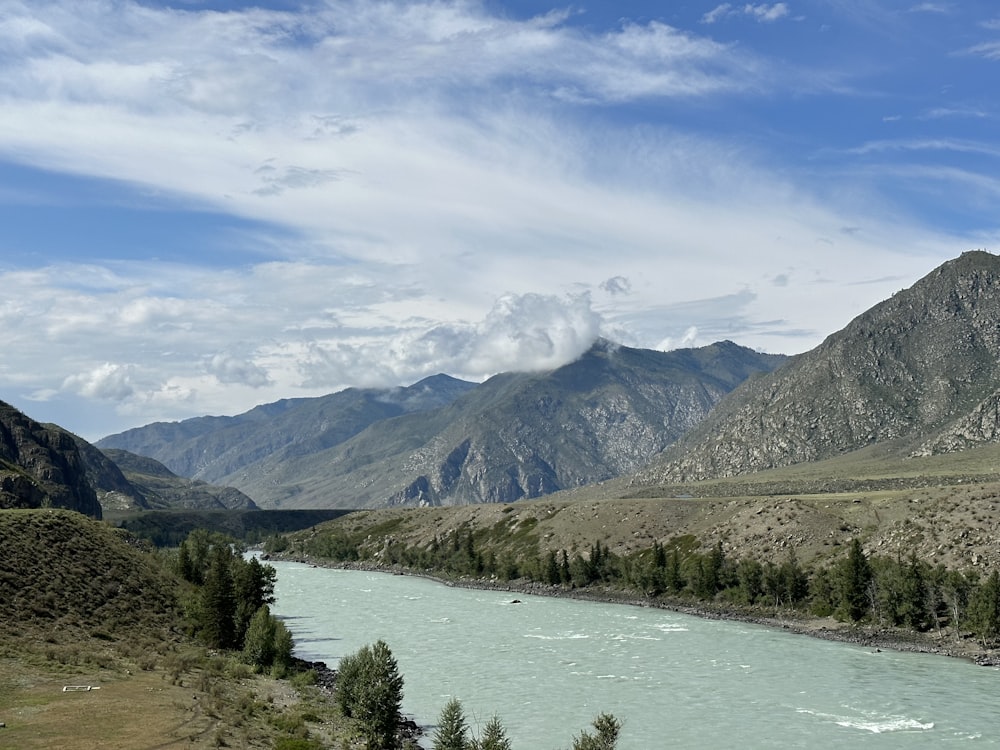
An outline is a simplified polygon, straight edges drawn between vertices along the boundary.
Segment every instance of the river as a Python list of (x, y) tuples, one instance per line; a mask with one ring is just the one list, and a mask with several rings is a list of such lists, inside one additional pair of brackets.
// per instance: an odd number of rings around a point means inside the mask
[(618, 750), (665, 748), (915, 748), (955, 744), (977, 746), (1000, 745), (1000, 671), (941, 656), (883, 651), (817, 639), (739, 622), (708, 620), (658, 609), (451, 587), (419, 577), (318, 568), (296, 563), (273, 562), (277, 572), (275, 614), (284, 619), (296, 638), (296, 655), (335, 667), (339, 658), (381, 638), (390, 646), (404, 678), (403, 711), (425, 727), (432, 726), (449, 697), (460, 698), (474, 732), (496, 712), (504, 724), (515, 750), (559, 750), (571, 747), (573, 738), (601, 712), (611, 712), (624, 723)]

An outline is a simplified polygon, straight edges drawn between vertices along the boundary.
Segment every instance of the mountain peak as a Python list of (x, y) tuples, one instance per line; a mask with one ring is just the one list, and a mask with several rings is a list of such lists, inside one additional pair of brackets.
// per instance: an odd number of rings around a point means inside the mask
[[(721, 402), (709, 418), (667, 451), (646, 478), (674, 481), (736, 475), (833, 456), (879, 442), (898, 441), (916, 443), (961, 421), (974, 409), (995, 394), (1000, 376), (1000, 257), (977, 250), (943, 264), (911, 286), (865, 312), (811, 351), (798, 356), (774, 373), (747, 383)], [(987, 425), (981, 432), (984, 439), (995, 432)]]
[(102, 512), (96, 493), (88, 481), (84, 464), (73, 437), (61, 429), (36, 422), (6, 403), (0, 401), (0, 508), (62, 508), (74, 510), (101, 519)]

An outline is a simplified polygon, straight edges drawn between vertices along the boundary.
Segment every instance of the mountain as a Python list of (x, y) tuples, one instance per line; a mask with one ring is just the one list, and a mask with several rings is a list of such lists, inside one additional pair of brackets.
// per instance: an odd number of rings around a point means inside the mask
[(148, 510), (151, 506), (145, 494), (126, 477), (121, 468), (106, 454), (88, 442), (71, 433), (67, 433), (75, 442), (84, 464), (85, 472), (88, 481), (95, 491), (102, 508), (106, 511), (111, 510)]
[[(174, 435), (191, 435), (183, 446), (164, 442), (170, 427), (156, 424), (104, 439), (97, 444), (141, 446), (166, 464), (199, 451), (213, 458), (202, 463), (200, 477), (224, 467), (229, 473), (212, 476), (214, 481), (239, 487), (264, 507), (375, 507), (387, 505), (439, 505), (510, 501), (602, 480), (636, 470), (706, 416), (712, 406), (747, 377), (774, 369), (785, 357), (761, 354), (728, 342), (664, 353), (618, 346), (602, 340), (575, 362), (546, 373), (503, 373), (477, 386), (439, 376), (398, 391), (400, 395), (448, 387), (447, 404), (374, 418), (374, 405), (399, 403), (355, 389), (323, 399), (306, 400), (296, 405), (294, 421), (250, 419), (250, 413), (226, 422), (214, 417), (217, 433), (195, 419), (172, 427)], [(341, 402), (353, 405), (340, 424), (336, 421)], [(241, 442), (229, 444), (238, 423)], [(371, 420), (362, 430), (359, 412)], [(274, 404), (257, 409), (278, 412)]]
[(0, 402), (0, 508), (63, 508), (77, 511), (99, 519), (103, 513), (96, 494), (86, 475), (86, 468), (73, 437), (57, 427), (36, 422), (8, 404)]
[(770, 468), (820, 460), (876, 444), (891, 444), (912, 456), (960, 449), (1000, 440), (1000, 257), (976, 250), (947, 262), (910, 287), (867, 311), (811, 351), (797, 356), (771, 375), (750, 381), (722, 401), (712, 415), (669, 449), (635, 480), (637, 484), (680, 482), (745, 474)]
[[(95, 448), (95, 452), (102, 453), (108, 462), (120, 470), (133, 494), (142, 499), (142, 508), (153, 510), (179, 510), (183, 509), (206, 510), (256, 510), (257, 506), (252, 499), (234, 487), (215, 485), (178, 476), (157, 461), (125, 451), (112, 449), (102, 452)], [(106, 488), (98, 482), (96, 486), (101, 493)], [(112, 497), (110, 491), (104, 497)]]
[(476, 385), (441, 374), (407, 387), (384, 389), (365, 389), (353, 388), (318, 398), (288, 399), (260, 406), (235, 417), (202, 417), (171, 423), (156, 423), (103, 438), (95, 444), (102, 449), (119, 449), (154, 458), (179, 475), (212, 482), (239, 475), (243, 468), (277, 453), (289, 456), (312, 454), (344, 442), (375, 422), (405, 414), (439, 408)]

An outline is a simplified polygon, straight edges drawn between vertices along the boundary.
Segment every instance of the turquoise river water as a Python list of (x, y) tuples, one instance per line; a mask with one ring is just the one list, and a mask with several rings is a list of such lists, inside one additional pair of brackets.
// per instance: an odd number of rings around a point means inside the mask
[(274, 609), (295, 635), (297, 655), (336, 667), (339, 658), (381, 638), (390, 646), (404, 678), (403, 710), (420, 724), (431, 728), (449, 697), (460, 698), (474, 731), (496, 713), (505, 725), (515, 750), (558, 750), (571, 747), (572, 740), (600, 712), (611, 712), (625, 723), (618, 750), (662, 748), (896, 748), (1000, 746), (1000, 671), (945, 657), (873, 650), (741, 623), (702, 619), (658, 609), (451, 587), (418, 577), (317, 568), (295, 563), (272, 563), (278, 572)]

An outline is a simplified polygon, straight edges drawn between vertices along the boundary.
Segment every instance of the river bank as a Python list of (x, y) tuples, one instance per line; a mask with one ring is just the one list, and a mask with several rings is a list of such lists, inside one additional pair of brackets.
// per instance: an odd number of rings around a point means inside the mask
[(294, 562), (333, 569), (356, 570), (421, 577), (448, 586), (552, 597), (662, 609), (707, 619), (724, 620), (750, 623), (815, 638), (864, 646), (875, 651), (884, 650), (932, 654), (967, 660), (981, 666), (1000, 668), (1000, 650), (984, 648), (971, 637), (958, 635), (950, 628), (922, 633), (910, 630), (872, 625), (859, 625), (840, 622), (831, 617), (817, 617), (790, 610), (775, 611), (754, 607), (742, 607), (728, 603), (691, 603), (687, 601), (639, 597), (633, 593), (607, 587), (593, 587), (578, 589), (527, 581), (501, 581), (484, 578), (466, 578), (452, 579), (401, 567), (366, 563), (340, 563), (308, 556), (275, 554), (272, 559)]

